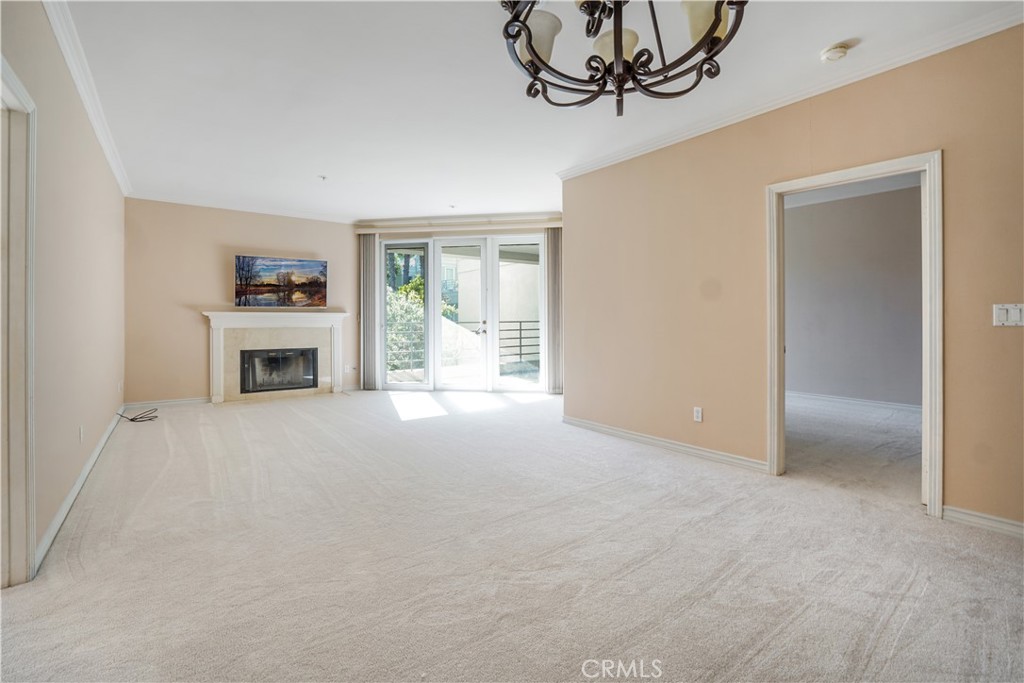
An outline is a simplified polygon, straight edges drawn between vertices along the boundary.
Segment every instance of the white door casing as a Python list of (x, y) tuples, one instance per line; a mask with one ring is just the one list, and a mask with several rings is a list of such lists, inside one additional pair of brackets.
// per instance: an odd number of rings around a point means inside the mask
[(2, 60), (2, 102), (9, 115), (9, 147), (5, 156), (10, 165), (5, 170), (5, 225), (2, 284), (2, 305), (4, 309), (3, 350), (5, 357), (2, 398), (5, 421), (3, 433), (5, 456), (2, 494), (4, 501), (3, 577), (5, 586), (23, 583), (32, 579), (38, 570), (36, 549), (34, 429), (34, 275), (35, 183), (37, 110), (33, 100), (6, 60)]
[(785, 195), (794, 193), (914, 172), (921, 172), (922, 359), (922, 499), (930, 516), (942, 518), (943, 478), (943, 269), (942, 154), (940, 150), (769, 185), (766, 190), (768, 302), (768, 326), (767, 467), (770, 474), (780, 475), (785, 472), (785, 421), (784, 202)]

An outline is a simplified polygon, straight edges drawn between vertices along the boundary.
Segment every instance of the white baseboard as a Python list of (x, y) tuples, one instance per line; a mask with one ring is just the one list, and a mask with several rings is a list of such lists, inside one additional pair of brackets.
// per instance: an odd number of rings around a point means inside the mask
[(786, 391), (786, 397), (790, 396), (816, 400), (823, 400), (845, 404), (877, 407), (895, 409), (910, 409), (920, 412), (922, 408), (921, 405), (889, 402), (871, 400), (837, 396), (816, 394), (796, 391)]
[(982, 528), (1018, 538), (1024, 538), (1024, 523), (968, 510), (943, 505), (943, 519)]
[(166, 407), (178, 405), (201, 404), (206, 404), (211, 402), (210, 397), (201, 397), (199, 398), (176, 399), (138, 402), (125, 404), (121, 412), (152, 408), (155, 407)]
[[(38, 571), (56, 536), (106, 444), (121, 418), (116, 413), (88, 459), (78, 477), (37, 546), (35, 556), (35, 565), (32, 572), (33, 578)], [(124, 412), (126, 406), (122, 405), (118, 412)]]
[(563, 416), (563, 422), (570, 425), (669, 450), (716, 462), (737, 466), (762, 472), (767, 471), (767, 463), (736, 455), (712, 450), (657, 437), (642, 434), (582, 419)]

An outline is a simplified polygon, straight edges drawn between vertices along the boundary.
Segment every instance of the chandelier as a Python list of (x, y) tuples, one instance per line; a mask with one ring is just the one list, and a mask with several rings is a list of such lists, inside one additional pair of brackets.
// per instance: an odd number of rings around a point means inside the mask
[[(537, 9), (538, 0), (502, 0), (501, 5), (511, 16), (502, 30), (512, 61), (530, 78), (525, 94), (532, 98), (541, 97), (551, 105), (559, 107), (585, 106), (605, 95), (615, 95), (617, 116), (622, 116), (624, 94), (635, 92), (654, 98), (669, 99), (682, 96), (694, 90), (705, 77), (715, 78), (721, 70), (716, 58), (731, 41), (740, 25), (747, 0), (683, 1), (682, 5), (689, 21), (689, 31), (692, 45), (672, 61), (667, 60), (654, 0), (647, 0), (650, 21), (658, 53), (656, 65), (654, 52), (646, 47), (637, 50), (639, 36), (636, 31), (623, 27), (623, 10), (630, 0), (575, 0), (576, 6), (585, 17), (585, 33), (588, 38), (594, 38), (594, 53), (584, 60), (585, 76), (573, 76), (553, 67), (550, 62), (555, 36), (561, 31), (562, 23), (555, 14)], [(551, 97), (551, 90), (567, 94), (557, 100)], [(612, 28), (601, 33), (602, 26), (610, 20)]]

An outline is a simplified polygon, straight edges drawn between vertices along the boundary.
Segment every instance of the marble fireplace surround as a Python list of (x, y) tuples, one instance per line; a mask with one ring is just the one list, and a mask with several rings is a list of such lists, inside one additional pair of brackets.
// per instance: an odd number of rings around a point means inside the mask
[[(228, 373), (225, 364), (225, 329), (260, 329), (271, 330), (289, 328), (304, 328), (316, 331), (329, 328), (330, 332), (330, 391), (334, 393), (341, 392), (344, 362), (342, 352), (342, 323), (349, 314), (342, 312), (240, 311), (204, 311), (203, 315), (210, 319), (210, 394), (212, 403), (222, 403), (229, 392), (225, 391), (225, 378)], [(285, 391), (277, 393), (288, 395), (294, 392)], [(318, 346), (315, 342), (308, 346)], [(228, 398), (237, 398), (231, 394)]]

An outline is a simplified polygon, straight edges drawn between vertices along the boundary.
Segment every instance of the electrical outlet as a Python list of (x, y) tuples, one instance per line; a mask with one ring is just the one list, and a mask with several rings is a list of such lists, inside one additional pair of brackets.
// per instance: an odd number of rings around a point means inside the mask
[(703, 421), (703, 413), (701, 407), (693, 407), (693, 420), (699, 423)]

